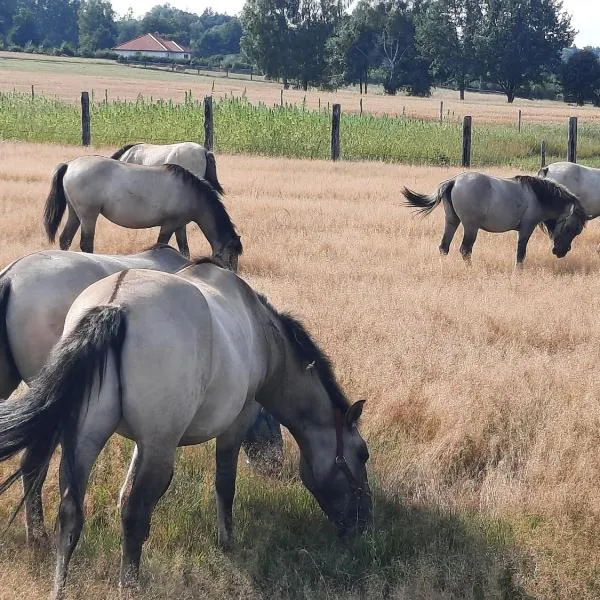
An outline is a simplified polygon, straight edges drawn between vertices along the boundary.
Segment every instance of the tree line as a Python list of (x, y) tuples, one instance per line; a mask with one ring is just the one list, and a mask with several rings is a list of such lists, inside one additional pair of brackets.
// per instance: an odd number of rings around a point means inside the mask
[(239, 19), (207, 10), (200, 15), (159, 4), (139, 19), (131, 13), (117, 19), (109, 0), (3, 0), (0, 6), (0, 43), (5, 47), (53, 48), (58, 52), (91, 55), (148, 32), (156, 32), (190, 49), (194, 57), (212, 57), (216, 62), (243, 63), (258, 68), (266, 77), (283, 82), (284, 86), (334, 88), (355, 83), (366, 94), (371, 83), (380, 84), (388, 95), (403, 91), (412, 95), (428, 95), (433, 85), (445, 85), (457, 89), (462, 99), (467, 88), (501, 90), (511, 103), (518, 94), (533, 97), (555, 97), (561, 92), (567, 101), (600, 103), (600, 63), (597, 50), (572, 48), (575, 32), (560, 0), (359, 0), (349, 13), (346, 0), (247, 0)]

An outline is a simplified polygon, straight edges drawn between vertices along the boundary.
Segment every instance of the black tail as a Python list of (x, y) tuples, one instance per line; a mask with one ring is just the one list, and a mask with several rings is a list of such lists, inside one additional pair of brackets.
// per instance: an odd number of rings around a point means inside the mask
[(9, 341), (6, 320), (6, 315), (11, 289), (11, 284), (9, 279), (3, 278), (0, 281), (0, 361), (4, 364), (0, 364), (0, 368), (5, 374), (8, 379), (18, 382), (22, 379), (21, 375), (16, 365)]
[(540, 169), (537, 174), (538, 177), (547, 177), (548, 172), (549, 168), (548, 167), (544, 167)]
[[(116, 363), (120, 368), (121, 360), (120, 356), (126, 329), (125, 313), (123, 308), (111, 305), (94, 307), (85, 314), (71, 333), (57, 343), (51, 352), (44, 367), (27, 392), (19, 401), (0, 403), (0, 461), (6, 460), (25, 448), (34, 449), (36, 456), (45, 457), (41, 462), (46, 467), (56, 447), (63, 437), (72, 440), (85, 397), (98, 373), (102, 385), (108, 352), (112, 349), (116, 355)], [(0, 493), (4, 492), (20, 474), (20, 470), (0, 485)], [(71, 462), (72, 458), (68, 456), (67, 461)]]
[(206, 155), (206, 162), (205, 179), (211, 184), (213, 188), (221, 194), (224, 195), (225, 193), (217, 177), (216, 162), (213, 152), (207, 150)]
[(419, 212), (426, 216), (432, 212), (442, 200), (445, 196), (450, 202), (450, 195), (455, 183), (454, 178), (441, 183), (437, 191), (430, 195), (420, 194), (405, 187), (403, 189), (403, 194), (407, 200), (406, 205), (417, 208)]
[(132, 144), (128, 144), (122, 147), (110, 156), (111, 159), (119, 160), (121, 158), (123, 154), (133, 147), (137, 145), (139, 145), (139, 143), (136, 143)]
[(53, 172), (52, 179), (51, 189), (46, 201), (43, 220), (46, 233), (50, 242), (54, 242), (56, 233), (65, 210), (67, 202), (63, 185), (63, 179), (69, 164), (64, 163), (60, 163)]

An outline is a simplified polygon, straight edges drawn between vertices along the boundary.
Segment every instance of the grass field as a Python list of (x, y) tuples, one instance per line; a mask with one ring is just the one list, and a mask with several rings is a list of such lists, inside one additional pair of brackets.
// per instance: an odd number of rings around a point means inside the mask
[[(226, 155), (218, 157), (219, 176), (227, 192), (226, 205), (245, 242), (240, 274), (278, 307), (299, 315), (332, 358), (341, 384), (350, 398), (368, 400), (361, 427), (371, 452), (369, 471), (375, 502), (375, 530), (365, 538), (342, 543), (297, 480), (295, 444), (286, 438), (286, 468), (281, 481), (266, 480), (250, 472), (241, 459), (236, 512), (237, 545), (231, 554), (222, 554), (215, 545), (212, 444), (180, 451), (174, 482), (158, 508), (145, 550), (141, 598), (237, 598), (562, 599), (592, 600), (600, 596), (598, 405), (600, 258), (596, 252), (600, 231), (592, 222), (561, 261), (551, 255), (549, 242), (539, 230), (532, 238), (524, 270), (514, 271), (515, 235), (479, 234), (469, 269), (457, 253), (461, 230), (448, 258), (437, 255), (443, 217), (441, 209), (424, 221), (402, 206), (401, 185), (429, 192), (458, 170), (369, 163), (337, 163)], [(0, 263), (48, 246), (42, 236), (41, 213), (53, 166), (82, 153), (80, 147), (0, 143)], [(118, 598), (119, 525), (116, 499), (130, 453), (130, 444), (114, 439), (99, 461), (86, 502), (87, 530), (73, 561), (70, 597)], [(51, 586), (52, 560), (25, 550), (22, 521), (17, 520), (0, 546), (0, 599), (43, 598)], [(96, 236), (97, 252), (133, 252), (155, 241), (156, 231), (125, 231), (103, 221)], [(56, 511), (56, 478), (53, 470), (46, 492), (49, 524)], [(18, 488), (0, 499), (0, 523), (17, 503)], [(208, 252), (207, 242), (196, 231), (189, 237), (192, 253)], [(514, 170), (492, 169), (496, 174), (514, 174)]]

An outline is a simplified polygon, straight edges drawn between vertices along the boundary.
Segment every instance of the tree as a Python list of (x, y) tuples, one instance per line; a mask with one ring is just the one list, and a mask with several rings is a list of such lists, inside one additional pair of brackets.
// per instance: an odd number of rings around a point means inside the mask
[(488, 78), (499, 85), (506, 94), (509, 103), (513, 102), (516, 93), (520, 87), (529, 82), (536, 83), (542, 79), (545, 73), (557, 68), (559, 64), (561, 51), (572, 43), (574, 38), (574, 31), (571, 26), (569, 15), (562, 11), (562, 3), (558, 0), (485, 0), (484, 11), (484, 35), (480, 46)]
[(114, 13), (110, 0), (84, 0), (81, 5), (79, 12), (79, 46), (82, 51), (90, 53), (102, 49), (107, 49), (113, 47), (115, 43), (117, 32), (117, 28), (114, 19)]
[(482, 12), (481, 0), (434, 0), (421, 15), (416, 24), (416, 33), (417, 45), (423, 56), (429, 59), (434, 76), (439, 81), (452, 80), (458, 87), (461, 100), (464, 100), (464, 93), (468, 82), (481, 73), (481, 65), (478, 54), (478, 44), (481, 38)]
[(325, 81), (327, 73), (326, 44), (343, 12), (341, 3), (337, 0), (247, 0), (242, 13), (244, 33), (241, 44), (244, 54), (254, 62), (270, 77), (283, 78), (285, 85), (289, 79), (296, 79), (306, 90), (309, 84), (318, 84)]
[(129, 8), (126, 14), (116, 22), (117, 30), (117, 37), (116, 41), (117, 45), (124, 43), (142, 34), (140, 27), (140, 21), (134, 17), (132, 8)]
[(578, 105), (583, 106), (586, 101), (592, 101), (598, 105), (600, 98), (600, 61), (597, 55), (590, 49), (585, 49), (574, 54), (562, 65), (562, 70), (561, 77), (565, 101), (575, 101)]
[(14, 15), (12, 21), (12, 27), (9, 36), (10, 42), (23, 46), (29, 43), (36, 45), (40, 43), (38, 28), (34, 13), (27, 6), (20, 6)]
[(36, 4), (36, 18), (43, 45), (51, 47), (59, 47), (63, 43), (68, 43), (74, 47), (78, 46), (78, 39), (79, 35), (78, 26), (78, 13), (80, 6), (80, 0), (38, 0)]

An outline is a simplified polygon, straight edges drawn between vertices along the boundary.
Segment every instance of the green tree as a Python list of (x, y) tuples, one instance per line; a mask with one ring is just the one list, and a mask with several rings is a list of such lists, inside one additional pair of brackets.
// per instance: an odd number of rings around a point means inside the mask
[(3, 0), (0, 3), (0, 38), (4, 37), (8, 37), (8, 35), (13, 23), (13, 19), (16, 12), (17, 6), (17, 0)]
[(479, 45), (481, 40), (482, 10), (481, 0), (434, 0), (423, 12), (417, 20), (416, 27), (416, 35), (417, 45), (422, 55), (429, 60), (433, 74), (437, 81), (453, 81), (459, 89), (460, 99), (464, 101), (464, 92), (469, 81), (482, 72), (481, 62), (479, 58)]
[(327, 42), (343, 12), (342, 3), (336, 0), (247, 0), (242, 13), (244, 33), (241, 44), (245, 55), (254, 62), (270, 77), (282, 78), (286, 84), (289, 79), (296, 79), (305, 90), (311, 84), (319, 84), (326, 81), (328, 68), (326, 48)]
[(79, 46), (82, 51), (90, 53), (98, 50), (112, 48), (115, 44), (117, 33), (117, 27), (114, 18), (115, 15), (111, 5), (110, 0), (84, 0), (81, 5), (79, 12)]
[(541, 82), (545, 74), (558, 68), (561, 53), (564, 48), (570, 46), (574, 38), (574, 31), (571, 26), (569, 14), (564, 13), (560, 0), (486, 0), (484, 7), (484, 33), (480, 47), (488, 78), (499, 85), (506, 94), (509, 104), (513, 102), (516, 93), (524, 84)]
[(80, 0), (38, 0), (36, 4), (36, 18), (43, 45), (51, 47), (60, 47), (62, 43), (67, 43), (75, 47), (78, 45), (78, 14), (80, 6)]
[(586, 101), (592, 101), (598, 105), (600, 98), (600, 61), (597, 55), (590, 49), (585, 49), (574, 54), (562, 65), (561, 79), (565, 101), (575, 101), (578, 105), (583, 106)]
[(140, 27), (141, 21), (135, 18), (133, 14), (133, 10), (130, 8), (123, 17), (116, 21), (117, 35), (116, 44), (121, 44), (135, 38), (142, 34)]
[(29, 43), (36, 45), (40, 43), (40, 36), (37, 21), (34, 13), (28, 6), (21, 6), (17, 8), (12, 20), (12, 27), (8, 36), (10, 41), (15, 44), (23, 46)]

